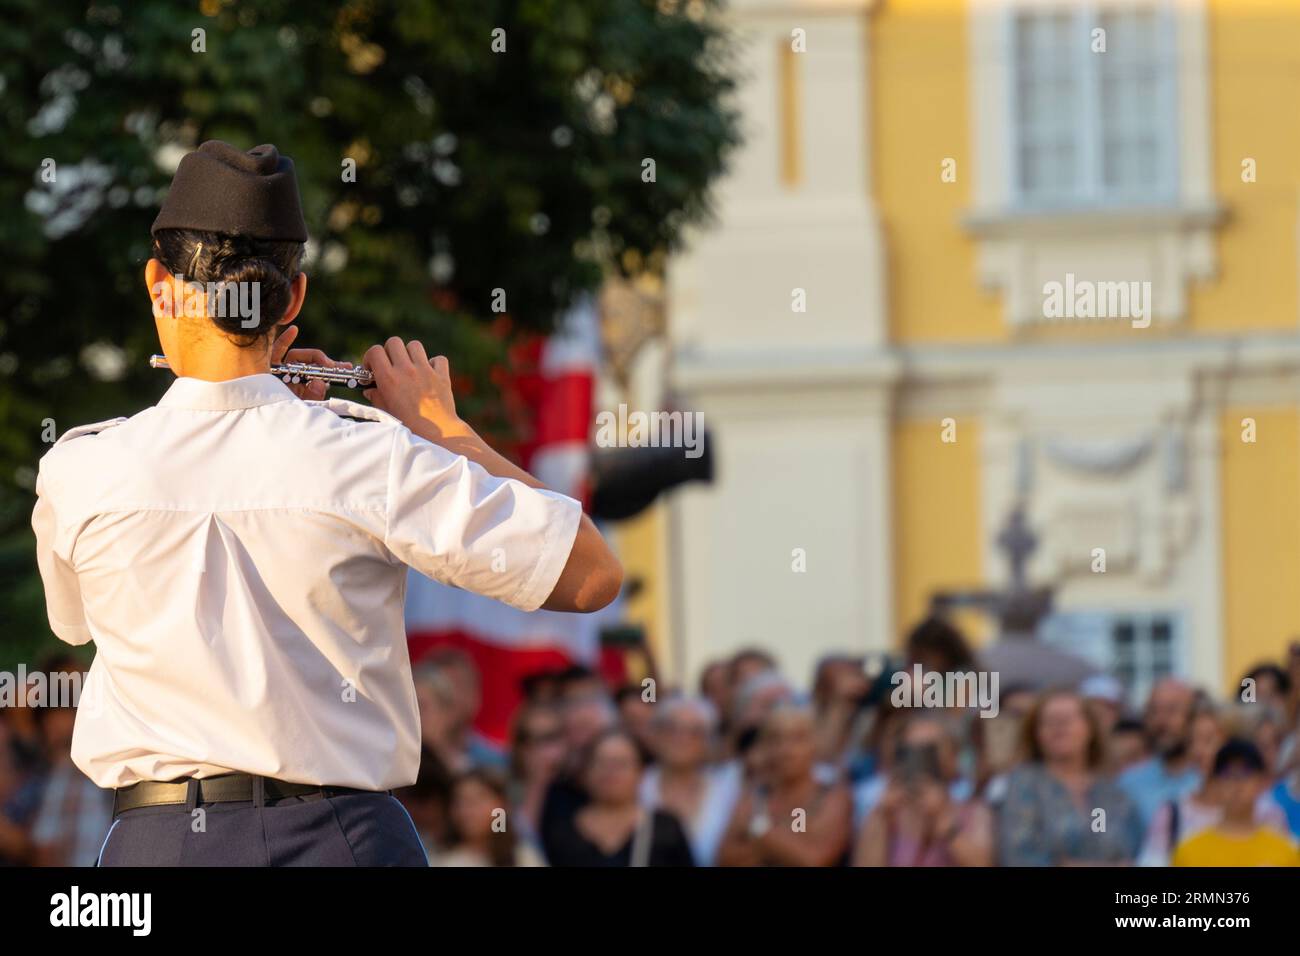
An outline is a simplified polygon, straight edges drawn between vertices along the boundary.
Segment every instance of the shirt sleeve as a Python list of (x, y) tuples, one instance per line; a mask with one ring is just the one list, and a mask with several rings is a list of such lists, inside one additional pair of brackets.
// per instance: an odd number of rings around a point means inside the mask
[(524, 611), (536, 610), (550, 596), (568, 558), (581, 521), (581, 506), (574, 499), (515, 480), (493, 476), (476, 463), (400, 428), (395, 433), (389, 472), (385, 544), (400, 560), (432, 579), (498, 600)]
[(83, 645), (92, 639), (85, 620), (80, 589), (77, 575), (70, 562), (71, 554), (60, 553), (61, 538), (57, 516), (52, 501), (46, 493), (42, 480), (38, 475), (37, 486), (37, 500), (32, 517), (32, 524), (36, 539), (37, 563), (43, 583), (50, 626), (57, 637), (71, 645)]

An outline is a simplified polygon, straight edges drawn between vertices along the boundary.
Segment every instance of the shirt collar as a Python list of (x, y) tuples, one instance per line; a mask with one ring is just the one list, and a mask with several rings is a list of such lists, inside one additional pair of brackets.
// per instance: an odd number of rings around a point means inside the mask
[(215, 382), (188, 377), (177, 378), (160, 400), (158, 406), (163, 407), (218, 411), (239, 410), (290, 400), (296, 400), (297, 396), (279, 379), (267, 372), (228, 380)]

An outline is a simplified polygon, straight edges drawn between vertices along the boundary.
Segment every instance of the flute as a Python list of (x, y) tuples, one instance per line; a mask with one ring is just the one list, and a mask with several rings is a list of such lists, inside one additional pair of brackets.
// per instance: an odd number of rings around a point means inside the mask
[[(334, 368), (304, 363), (272, 364), (270, 371), (287, 384), (300, 384), (306, 381), (323, 381), (330, 385), (342, 385), (351, 389), (371, 387), (374, 383), (373, 373), (361, 366)], [(155, 354), (150, 357), (149, 363), (152, 369), (171, 369), (165, 356)]]

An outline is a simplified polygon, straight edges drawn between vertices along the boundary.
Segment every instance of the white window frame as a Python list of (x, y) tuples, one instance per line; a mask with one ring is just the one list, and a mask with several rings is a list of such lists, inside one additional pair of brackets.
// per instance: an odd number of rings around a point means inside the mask
[[(1004, 320), (1008, 328), (1029, 329), (1051, 320), (1043, 312), (1043, 284), (1072, 272), (1082, 275), (1123, 265), (1124, 279), (1152, 281), (1154, 323), (1173, 326), (1185, 320), (1189, 307), (1188, 291), (1194, 281), (1214, 278), (1219, 264), (1215, 238), (1225, 212), (1215, 193), (1210, 93), (1214, 70), (1210, 52), (1208, 0), (1143, 0), (1168, 12), (1172, 48), (1173, 80), (1166, 95), (1176, 97), (1176, 139), (1169, 144), (1176, 154), (1176, 182), (1160, 195), (1152, 194), (1124, 202), (1095, 196), (1078, 202), (1023, 204), (1013, 147), (1019, 138), (1012, 113), (1015, 53), (1008, 45), (1014, 34), (1010, 21), (1015, 14), (1038, 9), (1074, 9), (1082, 0), (967, 0), (970, 131), (974, 164), (971, 203), (963, 217), (963, 226), (975, 240), (977, 278), (985, 289), (1001, 295)], [(1132, 8), (1135, 0), (1086, 0), (1089, 9)]]
[(1079, 655), (1118, 679), (1115, 633), (1118, 624), (1128, 621), (1134, 624), (1137, 637), (1134, 680), (1123, 689), (1135, 706), (1145, 700), (1156, 678), (1151, 637), (1156, 621), (1167, 621), (1170, 628), (1171, 669), (1168, 676), (1187, 677), (1190, 656), (1184, 614), (1174, 608), (1150, 610), (1113, 610), (1093, 609), (1061, 610), (1041, 624), (1039, 638), (1056, 647)]
[[(1177, 203), (1181, 195), (1179, 162), (1182, 131), (1179, 124), (1178, 51), (1178, 22), (1170, 0), (1134, 0), (1128, 3), (1099, 3), (1095, 0), (1076, 0), (1070, 4), (1021, 2), (1006, 5), (1003, 18), (1004, 48), (1010, 56), (1005, 73), (1007, 105), (1007, 179), (1004, 187), (1012, 207), (1029, 210), (1073, 208), (1086, 209)], [(1070, 14), (1072, 35), (1077, 39), (1073, 72), (1079, 81), (1079, 121), (1082, 128), (1075, 139), (1082, 165), (1072, 194), (1039, 198), (1025, 195), (1020, 168), (1022, 129), (1019, 119), (1019, 92), (1018, 23), (1025, 16), (1058, 14), (1063, 11)], [(1102, 60), (1113, 49), (1107, 36), (1107, 53), (1092, 53), (1092, 32), (1108, 8), (1116, 12), (1145, 8), (1155, 14), (1159, 57), (1161, 61), (1156, 72), (1157, 100), (1163, 121), (1155, 130), (1159, 153), (1156, 191), (1115, 192), (1104, 187), (1104, 136), (1100, 113)]]

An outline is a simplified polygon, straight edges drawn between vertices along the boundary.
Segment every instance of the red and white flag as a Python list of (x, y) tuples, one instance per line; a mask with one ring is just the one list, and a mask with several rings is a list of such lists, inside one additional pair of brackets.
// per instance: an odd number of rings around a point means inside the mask
[[(410, 654), (413, 663), (437, 647), (458, 647), (472, 656), (481, 676), (483, 701), (475, 729), (492, 741), (505, 742), (510, 720), (521, 699), (521, 681), (529, 675), (577, 664), (595, 666), (599, 655), (599, 631), (609, 614), (580, 615), (546, 611), (522, 612), (494, 600), (442, 585), (412, 570), (408, 584), (406, 618)], [(588, 299), (574, 305), (555, 333), (540, 344), (535, 380), (518, 383), (534, 412), (532, 438), (521, 445), (520, 464), (547, 487), (586, 502), (590, 461), (589, 439), (593, 413), (593, 396), (599, 357), (598, 318), (594, 302)]]

